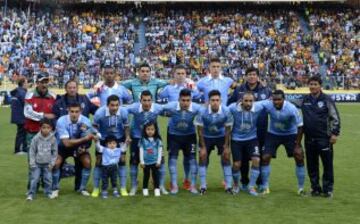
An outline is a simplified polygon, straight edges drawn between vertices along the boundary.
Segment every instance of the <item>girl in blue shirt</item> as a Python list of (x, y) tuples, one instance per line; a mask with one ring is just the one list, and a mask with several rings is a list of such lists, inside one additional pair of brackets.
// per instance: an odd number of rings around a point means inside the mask
[(153, 122), (148, 123), (144, 124), (142, 136), (141, 140), (139, 141), (140, 155), (140, 166), (144, 169), (143, 182), (143, 196), (149, 196), (148, 188), (148, 184), (150, 175), (150, 170), (151, 172), (153, 181), (154, 181), (154, 196), (160, 196), (159, 181), (159, 170), (161, 163), (162, 153), (163, 147), (161, 137), (158, 130), (157, 124)]

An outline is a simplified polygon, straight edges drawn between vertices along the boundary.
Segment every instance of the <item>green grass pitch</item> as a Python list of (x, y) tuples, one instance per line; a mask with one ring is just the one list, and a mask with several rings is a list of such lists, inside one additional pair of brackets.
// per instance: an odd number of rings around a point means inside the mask
[[(73, 192), (73, 178), (66, 179), (61, 182), (61, 188), (60, 197), (55, 200), (48, 200), (40, 193), (34, 202), (25, 202), (25, 188), (27, 180), (27, 160), (25, 156), (13, 156), (13, 150), (15, 131), (15, 125), (9, 124), (10, 108), (0, 108), (0, 224), (45, 223), (74, 223), (78, 224), (109, 223), (130, 223), (134, 224), (147, 223), (207, 223), (227, 224), (238, 223), (289, 223), (293, 224), (304, 223), (328, 224), (333, 223), (360, 223), (360, 171), (359, 167), (360, 151), (360, 104), (340, 104), (339, 108), (342, 120), (342, 129), (341, 136), (335, 147), (335, 194), (333, 199), (302, 197), (296, 196), (296, 183), (293, 160), (285, 158), (285, 150), (280, 149), (278, 153), (278, 159), (272, 161), (271, 194), (264, 197), (254, 198), (243, 192), (235, 196), (226, 195), (221, 186), (222, 176), (219, 159), (213, 152), (208, 175), (208, 194), (204, 196), (195, 196), (182, 190), (177, 196), (163, 196), (159, 198), (150, 197), (145, 198), (140, 194), (134, 197), (115, 199), (110, 197), (108, 200), (85, 198)], [(162, 134), (165, 138), (165, 119), (161, 118)], [(182, 177), (182, 167), (179, 166), (179, 182)], [(309, 182), (307, 177), (306, 182), (306, 189), (309, 190)], [(91, 190), (91, 180), (88, 188)]]

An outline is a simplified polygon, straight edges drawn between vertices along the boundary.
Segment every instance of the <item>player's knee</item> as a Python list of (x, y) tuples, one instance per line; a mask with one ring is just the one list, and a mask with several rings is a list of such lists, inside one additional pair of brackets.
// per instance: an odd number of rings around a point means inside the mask
[(269, 165), (271, 159), (271, 155), (269, 154), (265, 154), (263, 155), (262, 156), (262, 162), (261, 160), (262, 165)]
[(202, 164), (206, 164), (207, 162), (207, 155), (204, 153), (203, 153), (199, 155), (199, 163)]
[(91, 169), (91, 161), (89, 160), (84, 160), (82, 164), (83, 164), (83, 167), (87, 169)]
[(304, 161), (304, 157), (303, 152), (299, 151), (295, 151), (294, 154), (294, 158), (297, 164), (298, 163), (302, 163), (303, 165)]
[(259, 167), (260, 163), (260, 158), (258, 157), (252, 157), (252, 166), (255, 167)]
[(241, 166), (241, 162), (239, 161), (237, 161), (233, 163), (233, 170), (238, 171), (240, 170)]
[(230, 153), (225, 153), (222, 155), (222, 159), (223, 161), (228, 163), (229, 161), (230, 163)]

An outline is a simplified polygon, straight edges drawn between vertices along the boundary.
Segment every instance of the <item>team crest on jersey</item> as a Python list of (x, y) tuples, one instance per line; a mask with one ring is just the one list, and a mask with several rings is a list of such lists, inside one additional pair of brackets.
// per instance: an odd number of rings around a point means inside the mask
[(261, 94), (260, 97), (263, 101), (264, 100), (266, 99), (266, 95), (265, 94)]
[(322, 108), (324, 106), (324, 102), (320, 101), (317, 103), (319, 108)]
[(81, 108), (84, 109), (85, 107), (85, 103), (83, 101), (81, 104)]

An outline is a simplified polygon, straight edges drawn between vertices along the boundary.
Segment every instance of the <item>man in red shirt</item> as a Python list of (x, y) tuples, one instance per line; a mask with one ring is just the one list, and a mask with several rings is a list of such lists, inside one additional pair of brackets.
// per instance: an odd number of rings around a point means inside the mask
[[(36, 79), (36, 88), (32, 91), (28, 92), (25, 97), (25, 103), (24, 110), (25, 120), (24, 127), (26, 131), (26, 137), (27, 145), (30, 146), (33, 137), (39, 132), (40, 128), (40, 121), (44, 118), (50, 119), (54, 119), (55, 115), (52, 112), (52, 108), (54, 104), (56, 99), (56, 95), (49, 92), (48, 88), (49, 78), (47, 73), (40, 73)], [(28, 183), (28, 190), (29, 188), (29, 181)]]

